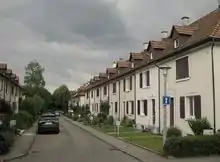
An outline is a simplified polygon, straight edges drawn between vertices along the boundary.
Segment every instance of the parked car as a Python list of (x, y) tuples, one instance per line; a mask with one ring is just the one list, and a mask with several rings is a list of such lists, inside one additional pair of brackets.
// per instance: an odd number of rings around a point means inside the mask
[(39, 134), (47, 132), (54, 132), (58, 134), (60, 132), (59, 125), (59, 120), (55, 114), (51, 113), (46, 113), (42, 114), (42, 115), (38, 122), (38, 132)]

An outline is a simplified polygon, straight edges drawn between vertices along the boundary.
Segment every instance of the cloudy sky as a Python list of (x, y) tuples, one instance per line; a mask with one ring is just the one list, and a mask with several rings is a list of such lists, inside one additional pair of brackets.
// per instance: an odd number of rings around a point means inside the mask
[(106, 67), (111, 66), (112, 62), (120, 57), (128, 57), (128, 52), (136, 52), (142, 50), (142, 42), (152, 39), (159, 39), (161, 30), (170, 30), (172, 24), (179, 24), (181, 16), (190, 16), (192, 21), (211, 11), (217, 7), (217, 0), (0, 0), (0, 62), (7, 63), (10, 68), (19, 75), (22, 81), (24, 73), (24, 67), (32, 60), (38, 60), (46, 70), (44, 74), (47, 86), (51, 91), (58, 86), (62, 84), (67, 84), (70, 89), (76, 88), (87, 81), (94, 75), (105, 70)]

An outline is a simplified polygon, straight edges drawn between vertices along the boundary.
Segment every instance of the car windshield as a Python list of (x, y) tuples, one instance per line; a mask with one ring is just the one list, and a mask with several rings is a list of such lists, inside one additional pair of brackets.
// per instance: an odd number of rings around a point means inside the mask
[(46, 113), (48, 114), (43, 114), (42, 117), (45, 118), (45, 117), (47, 118), (50, 117), (48, 118), (56, 117), (56, 115), (52, 113)]

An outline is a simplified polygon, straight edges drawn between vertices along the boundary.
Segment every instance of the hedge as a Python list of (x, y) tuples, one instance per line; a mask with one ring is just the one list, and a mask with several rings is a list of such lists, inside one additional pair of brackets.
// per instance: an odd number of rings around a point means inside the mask
[(208, 136), (196, 136), (176, 137), (172, 137), (168, 139), (167, 140), (164, 146), (164, 152), (166, 155), (170, 155), (176, 157), (186, 157), (203, 156), (216, 155), (220, 155), (220, 135), (212, 135)]

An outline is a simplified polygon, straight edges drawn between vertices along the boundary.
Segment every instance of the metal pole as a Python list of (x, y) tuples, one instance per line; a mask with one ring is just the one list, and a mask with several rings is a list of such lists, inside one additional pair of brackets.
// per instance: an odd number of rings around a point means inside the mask
[[(166, 140), (167, 125), (167, 107), (165, 103), (164, 106), (164, 111), (163, 115), (164, 113), (163, 122), (163, 146), (165, 144)], [(163, 74), (164, 78), (164, 96), (167, 96), (167, 72), (166, 72)], [(166, 68), (165, 70), (167, 70)]]

